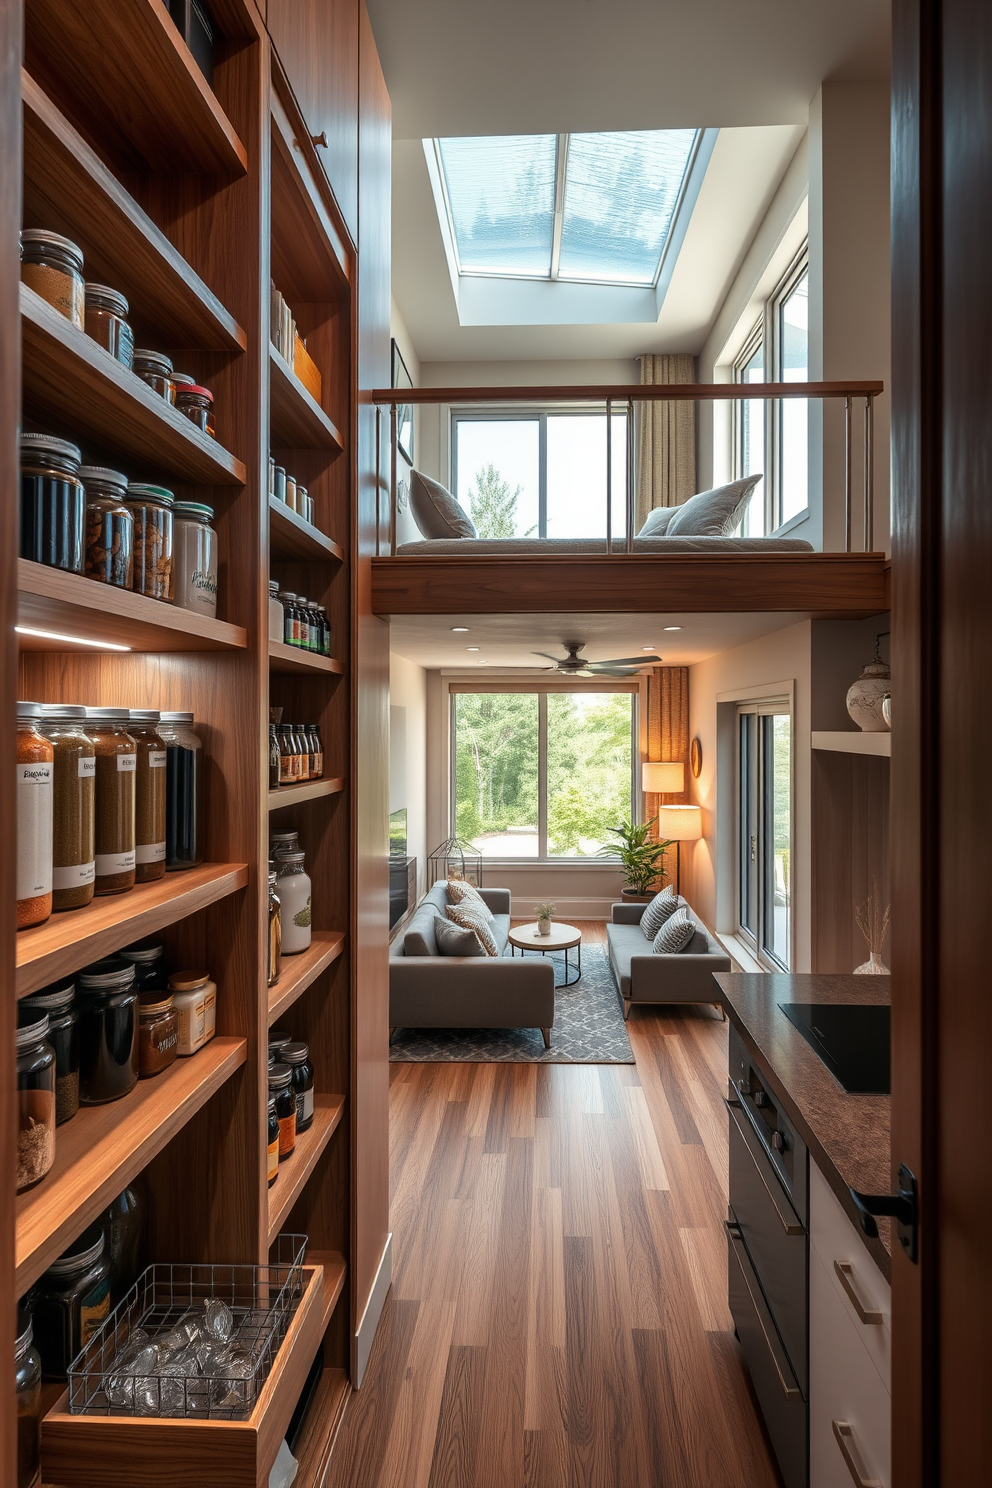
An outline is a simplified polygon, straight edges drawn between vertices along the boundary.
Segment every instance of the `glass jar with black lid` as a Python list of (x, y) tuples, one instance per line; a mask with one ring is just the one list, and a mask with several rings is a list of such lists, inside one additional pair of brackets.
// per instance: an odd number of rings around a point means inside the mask
[(164, 354), (146, 348), (134, 348), (132, 356), (132, 369), (138, 377), (149, 385), (153, 391), (171, 403), (175, 403), (175, 386), (172, 380), (173, 364), (170, 358)]
[(280, 1127), (276, 1109), (276, 1103), (274, 1098), (270, 1096), (267, 1105), (267, 1179), (269, 1188), (275, 1182), (278, 1175)]
[(97, 962), (76, 974), (77, 1012), (80, 1040), (80, 1099), (82, 1104), (103, 1104), (123, 1097), (136, 1086), (139, 1071), (138, 1013), (134, 963), (116, 955)]
[(134, 990), (139, 993), (149, 990), (168, 991), (168, 975), (163, 944), (159, 938), (152, 936), (123, 948), (117, 953), (119, 957), (133, 964), (135, 971)]
[(17, 1426), (17, 1488), (39, 1488), (41, 1482), (40, 1427), (42, 1413), (41, 1387), (42, 1371), (41, 1358), (33, 1342), (33, 1322), (29, 1314), (18, 1308), (14, 1355)]
[(19, 1193), (40, 1181), (51, 1168), (55, 1155), (55, 1054), (48, 1040), (48, 1014), (36, 1011), (28, 1015), (29, 1020), (16, 1030), (16, 1096), (18, 1125), (16, 1189)]
[(80, 247), (70, 239), (47, 229), (23, 229), (20, 235), (21, 280), (31, 289), (80, 330), (84, 330), (85, 298), (85, 285), (83, 276), (84, 256)]
[(46, 1380), (65, 1380), (69, 1365), (107, 1318), (110, 1308), (109, 1263), (104, 1228), (94, 1223), (43, 1274), (30, 1295), (36, 1341), (42, 1358), (43, 1376)]
[(47, 1042), (52, 1046), (55, 1057), (55, 1124), (61, 1125), (75, 1115), (79, 1105), (79, 1073), (80, 1059), (78, 1026), (74, 1003), (76, 982), (70, 977), (21, 999), (18, 1004), (18, 1020), (24, 1026), (47, 1014), (48, 1020)]
[(294, 1040), (283, 1045), (280, 1054), (281, 1061), (290, 1066), (292, 1071), (291, 1085), (296, 1101), (296, 1128), (298, 1134), (306, 1131), (312, 1124), (314, 1117), (314, 1072), (309, 1060), (309, 1050), (306, 1042)]
[(197, 866), (204, 860), (204, 763), (202, 743), (194, 729), (194, 713), (181, 711), (161, 712), (158, 732), (166, 747), (166, 800), (167, 806), (166, 829), (166, 868), (170, 871), (183, 870)]
[(20, 482), (21, 492), (20, 557), (81, 575), (84, 567), (86, 512), (86, 493), (80, 477), (81, 453), (77, 446), (68, 441), (45, 434), (27, 432), (20, 435)]
[(292, 1068), (282, 1061), (269, 1065), (268, 1074), (269, 1095), (274, 1099), (279, 1128), (279, 1162), (286, 1160), (295, 1151), (296, 1135), (296, 1098), (292, 1086)]

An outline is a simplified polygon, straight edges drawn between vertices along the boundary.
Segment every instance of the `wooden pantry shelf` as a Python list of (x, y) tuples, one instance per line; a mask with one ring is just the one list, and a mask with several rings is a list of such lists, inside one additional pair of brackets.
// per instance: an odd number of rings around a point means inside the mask
[(61, 436), (77, 442), (93, 440), (132, 467), (127, 473), (162, 480), (166, 477), (213, 485), (245, 484), (246, 466), (192, 423), (134, 374), (23, 283), (20, 287), (24, 411)]
[(342, 954), (345, 944), (345, 934), (338, 931), (313, 931), (310, 948), (296, 955), (283, 957), (279, 981), (269, 990), (267, 1023), (270, 1028), (278, 1019), (327, 968)]
[(282, 1226), (284, 1221), (299, 1197), (341, 1120), (345, 1104), (343, 1096), (319, 1094), (315, 1097), (315, 1107), (313, 1123), (307, 1131), (297, 1136), (294, 1154), (279, 1164), (278, 1178), (268, 1192), (268, 1223), (267, 1242), (271, 1247)]
[(72, 647), (66, 636), (125, 647), (136, 652), (216, 651), (247, 648), (247, 631), (240, 627), (86, 578), (20, 558), (17, 565), (18, 591), (18, 625), (50, 632), (49, 637), (21, 634), (18, 641), (23, 650), (63, 651)]
[(24, 220), (27, 225), (52, 229), (67, 235), (84, 249), (86, 278), (111, 285), (125, 294), (143, 330), (157, 335), (161, 345), (219, 347), (243, 352), (247, 344), (246, 332), (27, 72), (22, 72), (24, 139)]
[(153, 933), (212, 904), (247, 885), (249, 868), (243, 863), (207, 863), (185, 871), (169, 872), (159, 881), (137, 886), (125, 894), (97, 898), (87, 907), (54, 915), (45, 924), (19, 932), (16, 941), (16, 996), (21, 997), (104, 956), (132, 941)]
[(270, 641), (269, 646), (270, 671), (274, 674), (320, 674), (343, 675), (345, 671), (344, 663), (336, 659), (317, 655), (283, 643)]
[(280, 68), (276, 65), (270, 97), (271, 122), (271, 248), (274, 281), (306, 302), (324, 302), (347, 290), (352, 253), (333, 220), (328, 205), (326, 175), (314, 157), (307, 131), (302, 141), (298, 136), (281, 95), (287, 90)]
[(161, 1076), (139, 1081), (135, 1089), (122, 1099), (99, 1106), (81, 1106), (76, 1115), (57, 1129), (55, 1163), (41, 1183), (19, 1195), (16, 1201), (16, 1294), (20, 1296), (64, 1249), (163, 1148), (248, 1057), (246, 1039), (217, 1036), (194, 1056), (179, 1059)]
[(167, 3), (157, 0), (33, 0), (25, 9), (25, 58), (29, 70), (89, 121), (97, 140), (132, 170), (152, 169), (167, 174), (196, 171), (241, 176), (248, 170), (246, 149), (170, 17)]
[(322, 1333), (326, 1330), (343, 1291), (347, 1269), (343, 1255), (337, 1251), (318, 1250), (308, 1250), (306, 1257), (307, 1264), (321, 1267), (323, 1271)]
[(275, 559), (305, 561), (344, 560), (344, 551), (338, 543), (306, 521), (282, 501), (270, 496), (269, 501), (269, 532), (270, 556)]
[(275, 346), (269, 343), (270, 380), (270, 444), (275, 448), (313, 448), (343, 452), (344, 441), (333, 422), (316, 401)]
[(335, 777), (297, 784), (282, 786), (268, 792), (268, 808), (270, 812), (292, 805), (342, 792), (345, 788), (346, 782), (343, 777)]
[(811, 731), (811, 745), (812, 749), (880, 757), (891, 757), (891, 747), (892, 735), (887, 731), (870, 732), (836, 731)]

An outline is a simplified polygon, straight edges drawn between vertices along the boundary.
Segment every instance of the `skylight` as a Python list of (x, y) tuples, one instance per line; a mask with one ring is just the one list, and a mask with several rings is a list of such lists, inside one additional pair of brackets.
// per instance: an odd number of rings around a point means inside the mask
[(460, 274), (643, 286), (654, 285), (699, 136), (694, 129), (639, 132), (455, 138), (435, 141)]

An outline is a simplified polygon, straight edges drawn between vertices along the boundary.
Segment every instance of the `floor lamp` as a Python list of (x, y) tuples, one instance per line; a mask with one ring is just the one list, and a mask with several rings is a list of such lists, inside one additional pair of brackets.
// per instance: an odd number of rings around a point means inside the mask
[(694, 805), (659, 806), (657, 817), (657, 831), (659, 840), (668, 840), (675, 841), (677, 850), (676, 894), (680, 892), (680, 852), (681, 842), (699, 840), (702, 836), (701, 807)]

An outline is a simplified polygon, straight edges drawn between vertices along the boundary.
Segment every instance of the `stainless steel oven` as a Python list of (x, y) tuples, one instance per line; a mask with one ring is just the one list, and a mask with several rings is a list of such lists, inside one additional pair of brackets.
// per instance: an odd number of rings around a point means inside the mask
[(729, 1299), (735, 1327), (786, 1488), (808, 1488), (808, 1154), (806, 1146), (778, 1105), (760, 1068), (752, 1061), (735, 1029), (731, 1029), (727, 1108), (729, 1121), (729, 1215), (727, 1219)]

